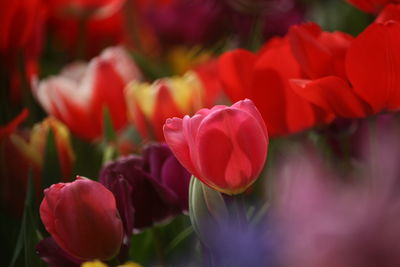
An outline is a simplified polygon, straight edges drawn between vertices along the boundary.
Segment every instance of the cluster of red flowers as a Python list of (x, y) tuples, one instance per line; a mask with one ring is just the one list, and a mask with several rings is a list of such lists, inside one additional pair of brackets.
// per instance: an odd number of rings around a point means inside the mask
[[(356, 37), (341, 31), (327, 32), (314, 22), (292, 25), (278, 38), (262, 27), (258, 33), (265, 41), (256, 52), (239, 48), (217, 55), (197, 52), (197, 45), (202, 45), (205, 51), (224, 36), (226, 48), (242, 44), (248, 33), (247, 24), (231, 25), (239, 34), (233, 42), (221, 28), (241, 18), (257, 25), (261, 17), (268, 21), (277, 18), (264, 11), (280, 1), (256, 1), (246, 4), (241, 1), (196, 1), (160, 0), (156, 1), (108, 0), (52, 0), (45, 3), (37, 0), (13, 1), (7, 0), (0, 4), (0, 65), (7, 91), (2, 101), (15, 107), (3, 120), (8, 123), (0, 128), (0, 179), (2, 209), (21, 216), (28, 177), (33, 177), (35, 194), (41, 198), (40, 217), (50, 237), (43, 239), (36, 248), (41, 258), (52, 266), (78, 266), (86, 261), (98, 259), (110, 263), (116, 259), (126, 260), (134, 233), (164, 222), (189, 210), (192, 226), (206, 247), (202, 234), (207, 215), (218, 223), (226, 219), (216, 218), (218, 212), (230, 214), (235, 209), (234, 219), (241, 220), (240, 208), (234, 207), (235, 195), (247, 192), (261, 174), (265, 166), (270, 139), (299, 134), (311, 129), (326, 128), (341, 119), (359, 119), (400, 109), (400, 1), (348, 0), (362, 11), (376, 15), (376, 19)], [(46, 47), (43, 37), (44, 32), (53, 36), (66, 53), (67, 62), (58, 75), (39, 78), (39, 58)], [(99, 182), (79, 176), (71, 182), (71, 174), (79, 169), (74, 164), (77, 160), (84, 166), (86, 159), (74, 154), (79, 142), (101, 151), (103, 155), (102, 170), (97, 169)], [(159, 56), (163, 65), (168, 59), (164, 54), (173, 55), (177, 44), (183, 44), (185, 51), (196, 51), (186, 63), (182, 55), (176, 65), (182, 67), (175, 73), (161, 71), (148, 62)], [(43, 177), (49, 173), (45, 161), (52, 148), (60, 166), (62, 179), (43, 191)], [(298, 5), (292, 4), (281, 13), (295, 23), (303, 16), (303, 9), (292, 15)], [(22, 129), (21, 124), (29, 118), (41, 122), (27, 130)], [(282, 215), (285, 227), (292, 228), (290, 222)], [(20, 194), (10, 194), (15, 186)], [(180, 21), (193, 18), (188, 25)], [(149, 141), (166, 142), (161, 144), (148, 143)], [(143, 155), (128, 155), (139, 151)], [(128, 148), (122, 143), (129, 139)], [(91, 58), (88, 62), (76, 60)], [(301, 202), (296, 209), (303, 210)], [(77, 138), (72, 140), (69, 131)]]

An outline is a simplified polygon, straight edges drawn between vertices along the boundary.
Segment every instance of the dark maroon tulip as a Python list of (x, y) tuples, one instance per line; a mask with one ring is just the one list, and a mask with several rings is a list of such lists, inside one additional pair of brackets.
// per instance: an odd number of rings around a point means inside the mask
[[(125, 225), (126, 225), (125, 231), (129, 234), (134, 223), (134, 229), (142, 229), (153, 225), (156, 223), (164, 221), (177, 215), (188, 209), (188, 191), (190, 175), (180, 164), (173, 155), (167, 145), (163, 144), (152, 144), (145, 148), (142, 156), (133, 155), (121, 158), (105, 166), (101, 172), (99, 181), (112, 191), (116, 197), (119, 210)], [(120, 187), (119, 184), (126, 184)]]
[(103, 260), (110, 259), (115, 256), (119, 251), (122, 243), (123, 235), (123, 226), (116, 206), (116, 202), (112, 193), (100, 183), (82, 177), (78, 177), (73, 183), (61, 183), (55, 184), (44, 191), (45, 196), (40, 206), (40, 217), (46, 229), (51, 235), (59, 247), (72, 256), (79, 259), (88, 260), (99, 259)]

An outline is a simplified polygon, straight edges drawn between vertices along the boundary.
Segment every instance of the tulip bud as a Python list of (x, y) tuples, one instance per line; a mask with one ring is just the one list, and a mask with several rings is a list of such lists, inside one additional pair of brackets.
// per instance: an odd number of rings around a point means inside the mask
[(176, 118), (168, 119), (164, 126), (164, 133), (166, 141), (177, 158), (188, 171), (212, 188), (221, 192), (229, 194), (238, 194), (246, 190), (258, 177), (264, 165), (267, 156), (268, 136), (265, 124), (260, 114), (251, 100), (242, 100), (229, 107), (220, 105), (209, 109), (201, 109), (192, 117), (186, 116), (182, 119)]
[(73, 133), (85, 139), (92, 140), (101, 136), (103, 132), (103, 112), (105, 108), (109, 111), (115, 130), (121, 130), (126, 124), (126, 107), (123, 94), (124, 87), (128, 82), (140, 78), (139, 71), (127, 52), (122, 47), (113, 47), (107, 49), (99, 56), (93, 59), (87, 64), (78, 62), (68, 66), (57, 76), (51, 77), (41, 82), (34, 90), (37, 98), (46, 111), (66, 124)]
[(61, 183), (55, 184), (44, 191), (45, 196), (40, 206), (40, 217), (47, 230), (62, 249), (72, 256), (80, 259), (89, 260), (98, 259), (105, 260), (110, 259), (118, 253), (122, 243), (123, 235), (123, 226), (116, 206), (116, 202), (113, 194), (100, 183), (82, 177), (78, 177), (73, 183)]
[(156, 81), (152, 84), (133, 82), (126, 88), (126, 100), (130, 117), (133, 122), (142, 136), (149, 138), (155, 138), (158, 140), (163, 140), (162, 126), (167, 118), (175, 116), (182, 116), (185, 114), (192, 114), (196, 110), (202, 106), (202, 101), (203, 87), (198, 77), (193, 73), (188, 73), (181, 77), (176, 77), (161, 79)]

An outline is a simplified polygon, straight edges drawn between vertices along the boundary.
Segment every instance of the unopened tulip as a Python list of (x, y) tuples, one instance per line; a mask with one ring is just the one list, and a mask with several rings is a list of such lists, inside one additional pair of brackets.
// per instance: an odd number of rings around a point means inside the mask
[(101, 136), (103, 131), (103, 118), (104, 110), (107, 109), (111, 117), (115, 129), (119, 130), (126, 125), (126, 107), (123, 94), (124, 87), (128, 82), (140, 78), (139, 71), (127, 52), (122, 47), (113, 47), (103, 51), (101, 55), (91, 60), (89, 64), (79, 63), (75, 63), (65, 68), (60, 75), (51, 77), (41, 82), (35, 90), (36, 95), (39, 101), (46, 111), (66, 124), (72, 132), (81, 137), (88, 140), (93, 140)]
[(123, 226), (116, 206), (116, 202), (112, 193), (100, 183), (82, 177), (78, 177), (73, 183), (58, 183), (45, 190), (45, 196), (40, 206), (40, 217), (46, 229), (51, 235), (59, 246), (66, 252), (72, 256), (79, 259), (88, 260), (98, 259), (105, 260), (113, 258), (119, 251), (122, 243), (123, 235)]
[(251, 100), (242, 100), (229, 107), (220, 105), (209, 109), (201, 109), (192, 117), (186, 116), (182, 119), (178, 118), (168, 119), (164, 126), (164, 133), (166, 141), (177, 158), (186, 169), (196, 177), (212, 188), (227, 194), (237, 194), (246, 190), (258, 177), (264, 165), (267, 156), (268, 140), (267, 129), (261, 115)]
[(162, 128), (166, 119), (175, 116), (183, 116), (186, 114), (193, 114), (197, 109), (201, 108), (203, 88), (201, 82), (195, 73), (190, 72), (181, 77), (174, 77), (157, 80), (153, 84), (133, 82), (126, 88), (126, 100), (130, 117), (142, 136), (152, 139), (163, 140)]

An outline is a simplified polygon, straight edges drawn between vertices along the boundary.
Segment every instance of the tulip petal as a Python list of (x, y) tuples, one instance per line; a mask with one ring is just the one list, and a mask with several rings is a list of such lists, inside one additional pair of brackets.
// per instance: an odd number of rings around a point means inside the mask
[(302, 68), (305, 73), (310, 77), (314, 79), (327, 75), (331, 72), (332, 64), (332, 57), (330, 51), (324, 46), (318, 42), (318, 37), (322, 31), (318, 25), (314, 23), (310, 23), (305, 25), (295, 26), (291, 27), (289, 34), (289, 38), (293, 54)]
[(367, 106), (362, 99), (359, 98), (345, 81), (335, 76), (329, 76), (314, 81), (306, 80), (291, 80), (292, 89), (300, 96), (314, 104), (326, 110), (334, 113), (339, 116), (346, 118), (352, 118), (363, 117), (367, 115), (369, 110)]
[(316, 125), (318, 112), (310, 103), (301, 98), (291, 90), (288, 79), (295, 77), (301, 77), (301, 72), (300, 67), (291, 53), (289, 42), (287, 38), (276, 38), (269, 42), (271, 48), (264, 50), (261, 57), (257, 62), (255, 69), (251, 98), (255, 103), (266, 123), (270, 136), (278, 136), (301, 131)]
[(379, 15), (375, 20), (376, 23), (384, 23), (388, 21), (393, 20), (400, 22), (400, 4), (389, 4), (381, 11)]
[(108, 187), (113, 193), (116, 197), (116, 204), (124, 226), (125, 235), (129, 238), (133, 234), (134, 224), (134, 213), (135, 211), (132, 202), (132, 188), (130, 184), (122, 177), (118, 177), (114, 181), (110, 181), (110, 185)]
[[(186, 170), (182, 166), (179, 162), (174, 156), (170, 156), (164, 163), (161, 174), (162, 182), (166, 187), (171, 188), (180, 199), (181, 209), (184, 211), (188, 211), (188, 196), (189, 186), (191, 174)], [(181, 179), (177, 179), (178, 176)]]
[(253, 183), (247, 179), (256, 179), (262, 167), (266, 157), (266, 151), (267, 141), (263, 127), (248, 112), (233, 108), (227, 108), (212, 113), (203, 120), (199, 128), (197, 138), (197, 143), (200, 171), (202, 176), (198, 178), (211, 187), (220, 191), (233, 194), (242, 192)]
[(378, 23), (372, 24), (362, 33), (355, 39), (348, 52), (346, 66), (349, 79), (356, 93), (371, 106), (374, 112), (376, 113), (386, 109), (393, 110), (397, 110), (400, 106), (400, 49), (400, 24), (394, 21), (390, 21), (384, 24)]
[(258, 121), (264, 132), (265, 136), (268, 136), (267, 128), (263, 119), (260, 113), (257, 109), (252, 101), (248, 99), (247, 99), (237, 102), (230, 107), (233, 108), (237, 108), (241, 110), (247, 111), (250, 114)]
[(253, 68), (256, 60), (256, 56), (250, 52), (242, 49), (239, 49), (234, 51), (228, 52), (221, 55), (219, 61), (218, 65), (218, 69), (220, 76), (221, 82), (225, 91), (233, 102), (235, 102), (245, 98), (247, 95), (246, 90), (251, 84), (251, 80)]
[[(183, 120), (178, 118), (167, 119), (163, 129), (165, 139), (168, 144), (176, 157), (179, 161), (189, 172), (193, 174), (197, 173), (196, 169), (192, 162), (190, 150), (188, 144), (187, 135), (185, 135), (183, 125)], [(185, 116), (186, 119), (190, 119)]]

